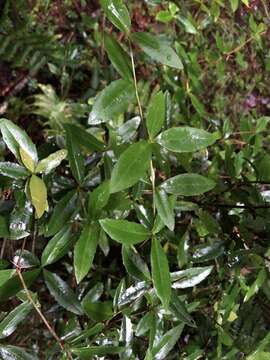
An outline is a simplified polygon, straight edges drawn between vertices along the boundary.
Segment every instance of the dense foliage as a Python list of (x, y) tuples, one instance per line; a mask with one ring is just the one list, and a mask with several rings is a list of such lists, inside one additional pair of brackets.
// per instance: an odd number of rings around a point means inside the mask
[(269, 111), (270, 49), (270, 8), (267, 0), (150, 0), (129, 2), (121, 0), (70, 0), (50, 1), (0, 0), (0, 241), (0, 358), (6, 360), (51, 359), (190, 360), (209, 359), (237, 359), (260, 360), (270, 359), (270, 283), (269, 279), (270, 183)]

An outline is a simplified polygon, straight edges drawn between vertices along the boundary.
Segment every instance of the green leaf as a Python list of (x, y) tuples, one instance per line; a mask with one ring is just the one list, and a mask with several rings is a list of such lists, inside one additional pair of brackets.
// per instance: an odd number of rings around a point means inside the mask
[(36, 164), (32, 158), (25, 150), (20, 147), (19, 150), (20, 155), (21, 159), (22, 162), (25, 167), (32, 173), (36, 170), (35, 169)]
[(117, 145), (130, 142), (134, 139), (137, 133), (137, 131), (141, 122), (141, 118), (138, 116), (135, 117), (127, 121), (123, 124), (116, 130), (117, 138)]
[(169, 309), (178, 320), (190, 326), (191, 327), (196, 327), (194, 320), (188, 312), (185, 305), (179, 298), (175, 292), (175, 291), (172, 292), (171, 301), (169, 307)]
[(15, 163), (7, 162), (0, 162), (0, 169), (1, 175), (15, 179), (20, 179), (20, 178), (24, 179), (30, 175), (29, 171), (26, 168)]
[(193, 196), (200, 195), (213, 189), (217, 185), (214, 181), (203, 176), (198, 174), (192, 174), (186, 173), (188, 174), (182, 174), (171, 178), (162, 183), (161, 188), (165, 190), (168, 193), (185, 196)]
[(104, 151), (106, 147), (105, 144), (100, 141), (93, 135), (88, 131), (87, 131), (80, 127), (73, 124), (66, 124), (66, 126), (72, 134), (78, 144), (83, 148), (84, 148), (89, 151)]
[(141, 297), (148, 291), (149, 291), (149, 283), (143, 281), (141, 282), (135, 284), (135, 285), (128, 288), (121, 293), (118, 299), (117, 304), (118, 307), (122, 307), (127, 305), (137, 300)]
[(162, 40), (149, 33), (143, 32), (140, 32), (132, 34), (132, 39), (141, 47), (144, 52), (154, 60), (159, 62), (165, 65), (176, 68), (180, 70), (183, 69), (183, 65), (181, 61), (178, 56), (168, 43), (166, 40)]
[(9, 313), (1, 322), (0, 325), (0, 339), (7, 337), (13, 333), (16, 329), (19, 324), (24, 320), (31, 310), (32, 309), (32, 305), (28, 302), (24, 302), (15, 308), (11, 311)]
[(77, 139), (73, 134), (72, 128), (71, 130), (67, 123), (64, 127), (66, 132), (66, 143), (68, 151), (68, 157), (71, 169), (71, 171), (77, 182), (80, 184), (84, 181), (85, 171), (84, 158), (78, 143)]
[(76, 191), (74, 190), (73, 190), (69, 192), (55, 205), (54, 209), (47, 226), (46, 236), (51, 236), (55, 234), (62, 229), (62, 228), (67, 222), (71, 217), (74, 212), (76, 211), (77, 195)]
[(103, 302), (99, 301), (93, 302), (86, 299), (86, 301), (84, 298), (83, 303), (83, 307), (85, 312), (88, 316), (88, 317), (94, 321), (100, 322), (108, 319), (112, 317), (113, 315), (112, 302), (110, 301), (105, 301)]
[[(14, 269), (10, 271), (14, 271), (14, 275), (7, 279), (5, 281), (0, 287), (0, 302), (3, 302), (15, 295), (21, 290), (22, 290), (22, 285), (18, 275), (17, 276)], [(31, 284), (35, 281), (39, 274), (40, 273), (40, 269), (36, 269), (34, 270), (28, 271), (23, 273), (23, 278), (28, 288), (29, 288)], [(1, 279), (0, 280), (0, 285), (1, 283)], [(7, 270), (2, 270), (5, 271)], [(0, 277), (1, 278), (1, 274)]]
[(9, 346), (0, 345), (0, 355), (2, 360), (37, 360), (37, 356), (33, 356), (27, 352), (22, 348), (14, 346), (8, 345)]
[(44, 173), (45, 175), (50, 173), (53, 169), (60, 165), (61, 162), (66, 158), (67, 154), (67, 150), (63, 149), (61, 149), (51, 154), (46, 158), (39, 161), (35, 170), (36, 173)]
[(213, 266), (208, 266), (206, 267), (196, 267), (179, 271), (171, 273), (171, 281), (173, 282), (172, 287), (175, 289), (182, 289), (196, 286), (197, 285), (203, 281), (204, 279), (208, 277), (211, 272), (213, 268)]
[(173, 349), (179, 338), (183, 330), (184, 326), (184, 323), (173, 328), (168, 331), (162, 336), (157, 344), (153, 347), (152, 351), (153, 359), (157, 360), (161, 360), (166, 359), (169, 352)]
[(12, 122), (6, 119), (0, 119), (0, 129), (2, 133), (3, 139), (9, 149), (14, 155), (18, 161), (21, 161), (20, 148), (22, 149), (24, 153), (28, 155), (35, 165), (37, 163), (38, 159), (37, 151), (35, 146), (31, 140), (25, 132)]
[(81, 359), (89, 360), (91, 358), (95, 356), (102, 357), (109, 355), (119, 354), (125, 349), (122, 347), (120, 347), (108, 345), (102, 345), (98, 346), (90, 346), (86, 347), (74, 348), (71, 349), (72, 353), (73, 353)]
[(62, 307), (71, 312), (77, 315), (83, 315), (83, 310), (80, 303), (77, 298), (75, 294), (65, 282), (57, 275), (46, 270), (43, 270), (44, 277), (46, 285), (48, 288), (51, 294), (54, 298)]
[(169, 305), (171, 296), (171, 282), (169, 268), (168, 260), (166, 255), (159, 241), (153, 237), (151, 247), (151, 260), (152, 278), (157, 295), (161, 301), (165, 309), (167, 309)]
[(99, 222), (103, 229), (112, 239), (121, 243), (125, 245), (131, 245), (139, 243), (146, 240), (150, 237), (151, 233), (143, 226), (137, 223), (132, 222), (125, 220), (116, 220), (107, 218), (99, 221)]
[(15, 269), (8, 269), (4, 270), (0, 270), (0, 287), (6, 283), (16, 272)]
[(102, 209), (106, 206), (109, 200), (110, 194), (110, 183), (109, 181), (105, 181), (102, 183), (91, 192), (89, 193), (88, 198), (88, 211), (90, 218), (98, 218), (100, 214)]
[(155, 193), (154, 194), (154, 202), (158, 212), (158, 214), (165, 225), (172, 231), (174, 230), (175, 222), (175, 217), (173, 207), (171, 202), (166, 193), (163, 189), (156, 189)]
[(151, 144), (145, 141), (140, 141), (129, 146), (120, 156), (112, 172), (110, 184), (110, 192), (115, 193), (130, 187), (135, 184), (144, 176), (150, 165), (151, 153)]
[(192, 22), (183, 16), (179, 15), (178, 14), (177, 18), (182, 25), (184, 25), (185, 31), (190, 34), (197, 34), (197, 31), (193, 24), (191, 23)]
[(126, 32), (124, 33), (129, 33), (131, 25), (131, 22), (128, 10), (126, 6), (124, 4), (122, 0), (101, 0), (100, 2), (103, 9), (106, 15), (111, 22), (121, 31)]
[(14, 240), (18, 240), (26, 237), (30, 235), (31, 231), (31, 222), (33, 215), (33, 208), (30, 201), (27, 200), (25, 194), (22, 192), (18, 192), (16, 198), (16, 204), (10, 215), (9, 224), (9, 239)]
[(71, 230), (69, 226), (65, 226), (48, 242), (44, 250), (43, 251), (41, 259), (42, 265), (42, 266), (46, 266), (50, 264), (54, 263), (64, 256), (68, 251), (69, 250), (72, 238), (71, 235)]
[(104, 40), (105, 48), (108, 54), (110, 60), (113, 65), (120, 75), (124, 78), (129, 79), (127, 80), (132, 80), (132, 67), (131, 62), (127, 54), (122, 47), (115, 39), (115, 38), (106, 34), (104, 36)]
[(80, 283), (82, 279), (86, 276), (90, 269), (92, 265), (93, 261), (95, 255), (98, 242), (99, 232), (99, 225), (93, 222), (88, 224), (84, 227), (80, 236), (75, 246), (74, 251), (74, 262), (75, 274), (77, 283)]
[(171, 151), (176, 152), (194, 152), (206, 148), (214, 143), (217, 139), (216, 134), (209, 133), (204, 130), (190, 127), (175, 127), (165, 131), (158, 136), (157, 141), (160, 145)]
[(90, 125), (94, 125), (99, 124), (103, 122), (108, 122), (117, 116), (125, 112), (128, 108), (130, 104), (134, 102), (135, 97), (135, 93), (134, 84), (127, 80), (121, 79), (112, 82), (98, 95), (96, 99), (92, 110), (89, 116), (88, 122)]
[(29, 189), (31, 200), (31, 202), (34, 207), (36, 211), (36, 216), (37, 218), (41, 218), (45, 211), (48, 210), (47, 193), (47, 189), (45, 184), (42, 179), (36, 176), (37, 175), (32, 175), (29, 182)]
[(152, 139), (158, 134), (162, 127), (165, 119), (165, 98), (164, 94), (161, 91), (152, 96), (147, 112), (146, 121), (149, 136)]
[(8, 222), (6, 217), (0, 215), (0, 238), (8, 238), (9, 236)]
[(131, 246), (124, 246), (123, 244), (122, 249), (122, 255), (123, 263), (128, 273), (135, 278), (136, 278), (142, 281), (147, 281), (151, 280), (151, 276), (148, 268), (146, 263), (143, 260), (138, 253), (133, 250)]
[(216, 241), (212, 243), (208, 243), (200, 245), (193, 247), (192, 251), (193, 251), (192, 257), (192, 261), (195, 263), (205, 262), (210, 260), (215, 259), (224, 253), (224, 249), (223, 242), (221, 241)]

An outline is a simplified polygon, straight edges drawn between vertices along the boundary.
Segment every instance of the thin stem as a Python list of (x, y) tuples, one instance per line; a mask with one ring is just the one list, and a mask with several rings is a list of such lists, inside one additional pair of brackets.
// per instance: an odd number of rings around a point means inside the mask
[(4, 255), (5, 248), (7, 243), (7, 238), (4, 238), (2, 244), (0, 255), (1, 260), (2, 259)]
[[(134, 82), (135, 91), (138, 105), (141, 121), (143, 121), (143, 113), (140, 99), (138, 89), (138, 85), (137, 80), (135, 67), (134, 56), (131, 42), (129, 41), (130, 55), (131, 59), (133, 76)], [(154, 168), (152, 158), (150, 162), (150, 167), (151, 173), (150, 178), (152, 186), (153, 204), (153, 210), (154, 216), (156, 211), (155, 206), (154, 200), (155, 188), (155, 170)]]
[(58, 336), (45, 317), (39, 308), (36, 304), (31, 295), (27, 287), (21, 272), (20, 266), (19, 268), (17, 265), (16, 270), (18, 276), (24, 290), (29, 301), (33, 306), (38, 314), (51, 334), (57, 342), (59, 345), (62, 351), (65, 352), (69, 360), (73, 360), (71, 353), (67, 350), (65, 349), (61, 340)]
[(136, 97), (139, 109), (140, 117), (141, 117), (141, 121), (143, 121), (143, 113), (142, 108), (138, 91), (138, 87), (136, 73), (134, 60), (134, 56), (131, 42), (129, 41), (130, 54), (132, 65), (132, 69), (134, 82)]

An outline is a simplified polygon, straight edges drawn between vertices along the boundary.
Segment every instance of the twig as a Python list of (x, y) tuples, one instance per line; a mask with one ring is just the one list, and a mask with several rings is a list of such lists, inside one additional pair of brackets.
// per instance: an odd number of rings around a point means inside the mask
[(72, 356), (69, 350), (65, 349), (65, 348), (61, 340), (56, 333), (43, 314), (33, 299), (27, 287), (21, 272), (21, 268), (17, 265), (15, 263), (16, 267), (16, 271), (23, 288), (29, 301), (33, 306), (38, 314), (51, 334), (52, 335), (59, 345), (62, 351), (65, 352), (69, 360), (73, 360)]

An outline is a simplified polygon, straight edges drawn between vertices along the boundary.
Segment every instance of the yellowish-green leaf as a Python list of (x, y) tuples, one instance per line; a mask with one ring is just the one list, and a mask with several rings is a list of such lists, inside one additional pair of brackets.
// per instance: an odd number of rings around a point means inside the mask
[(21, 160), (25, 167), (33, 173), (35, 170), (35, 163), (33, 159), (24, 149), (20, 148), (19, 149)]
[(32, 175), (29, 184), (29, 188), (32, 205), (33, 205), (36, 211), (36, 216), (37, 218), (41, 218), (44, 212), (48, 209), (47, 196), (47, 189), (45, 184), (42, 179), (36, 176), (37, 175)]

